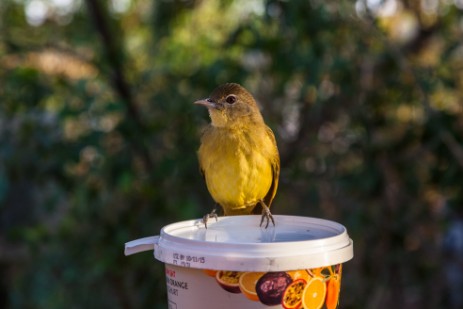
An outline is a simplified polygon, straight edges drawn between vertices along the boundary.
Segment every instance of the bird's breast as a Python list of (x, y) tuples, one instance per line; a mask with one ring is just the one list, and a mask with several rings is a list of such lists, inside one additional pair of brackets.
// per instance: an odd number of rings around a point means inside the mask
[(224, 207), (225, 213), (230, 212), (234, 212), (240, 209), (252, 206), (266, 195), (272, 183), (273, 176), (271, 162), (273, 143), (264, 131), (243, 131), (233, 132), (229, 130), (219, 129), (215, 129), (205, 133), (198, 153), (201, 167), (204, 172), (208, 189), (214, 200)]

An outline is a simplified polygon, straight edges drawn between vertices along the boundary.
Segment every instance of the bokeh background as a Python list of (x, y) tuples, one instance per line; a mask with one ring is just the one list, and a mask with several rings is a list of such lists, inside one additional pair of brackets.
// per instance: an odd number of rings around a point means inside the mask
[(281, 180), (272, 213), (322, 217), (343, 223), (354, 241), (355, 258), (345, 265), (340, 308), (463, 308), (463, 0), (301, 0), (287, 1), (265, 0), (157, 0), (1, 0), (0, 9), (0, 308), (167, 308), (163, 265), (149, 253), (128, 257), (123, 256), (124, 242), (159, 233), (160, 227), (176, 221), (199, 218), (214, 206), (200, 175), (196, 155), (201, 130), (208, 122), (207, 111), (191, 103), (207, 96), (214, 87), (225, 82), (240, 82), (256, 96), (268, 125), (274, 130), (281, 155)]

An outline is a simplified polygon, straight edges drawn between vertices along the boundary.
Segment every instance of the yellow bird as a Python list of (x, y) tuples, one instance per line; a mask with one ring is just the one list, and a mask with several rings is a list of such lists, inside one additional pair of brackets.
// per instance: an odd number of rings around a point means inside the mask
[[(210, 125), (205, 129), (201, 138), (201, 143), (198, 153), (200, 168), (205, 178), (206, 185), (214, 201), (222, 207), (225, 215), (241, 215), (262, 213), (261, 226), (265, 218), (267, 229), (270, 219), (275, 226), (273, 217), (269, 209), (276, 193), (278, 185), (280, 168), (280, 160), (275, 138), (273, 132), (265, 123), (254, 98), (247, 90), (238, 84), (232, 83), (227, 83), (216, 88), (207, 99), (199, 100), (193, 103), (207, 107), (211, 121)], [(207, 218), (217, 217), (214, 209), (212, 213), (203, 217), (207, 228)]]

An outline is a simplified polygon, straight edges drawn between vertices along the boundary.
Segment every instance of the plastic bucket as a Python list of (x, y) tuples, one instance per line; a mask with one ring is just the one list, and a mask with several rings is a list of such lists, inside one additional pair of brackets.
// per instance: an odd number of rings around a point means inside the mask
[(219, 217), (218, 221), (209, 220), (207, 230), (201, 220), (184, 221), (168, 225), (162, 228), (159, 236), (148, 237), (125, 243), (125, 255), (154, 249), (154, 255), (156, 259), (165, 263), (167, 289), (169, 309), (219, 308), (223, 309), (280, 308), (329, 309), (336, 308), (338, 304), (342, 271), (342, 264), (353, 257), (353, 244), (344, 226), (332, 221), (307, 217), (274, 215), (276, 226), (271, 225), (266, 229), (259, 227), (261, 216), (257, 215), (241, 216)]

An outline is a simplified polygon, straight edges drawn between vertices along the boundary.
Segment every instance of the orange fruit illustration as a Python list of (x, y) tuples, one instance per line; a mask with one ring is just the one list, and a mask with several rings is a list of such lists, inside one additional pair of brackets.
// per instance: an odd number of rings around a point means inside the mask
[(300, 309), (302, 306), (302, 294), (306, 285), (307, 282), (303, 279), (298, 279), (294, 281), (286, 288), (286, 289), (283, 295), (282, 302), (282, 306), (286, 309)]
[(259, 279), (266, 273), (262, 272), (245, 272), (240, 276), (239, 281), (239, 286), (242, 293), (249, 299), (255, 301), (259, 301), (259, 299), (256, 290), (256, 284)]
[(325, 301), (326, 291), (326, 286), (322, 279), (318, 277), (314, 277), (307, 284), (303, 292), (302, 297), (302, 304), (304, 309), (320, 309), (323, 305)]

